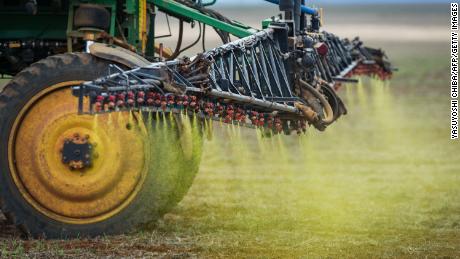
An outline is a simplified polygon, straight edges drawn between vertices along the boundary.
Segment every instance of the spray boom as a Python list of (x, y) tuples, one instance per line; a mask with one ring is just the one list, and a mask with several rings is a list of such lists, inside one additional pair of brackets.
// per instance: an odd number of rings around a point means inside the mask
[[(234, 41), (191, 58), (185, 58), (164, 62), (153, 63), (148, 66), (125, 71), (113, 65), (117, 72), (110, 72), (108, 76), (83, 84), (75, 89), (75, 95), (79, 97), (79, 112), (89, 114), (130, 110), (197, 114), (201, 117), (253, 127), (264, 127), (277, 133), (304, 132), (310, 124), (319, 130), (323, 130), (348, 111), (335, 90), (343, 83), (353, 82), (350, 76), (366, 74), (385, 80), (391, 76), (392, 70), (382, 51), (365, 47), (359, 39), (348, 41), (326, 32), (297, 35), (294, 46), (287, 35), (289, 28), (284, 22), (273, 23), (269, 28), (248, 37)], [(88, 106), (84, 107), (84, 98), (89, 98)]]

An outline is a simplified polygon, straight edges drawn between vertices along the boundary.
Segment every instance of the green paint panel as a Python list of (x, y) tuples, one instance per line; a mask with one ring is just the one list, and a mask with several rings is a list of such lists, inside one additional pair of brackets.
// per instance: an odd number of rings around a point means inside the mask
[[(38, 15), (31, 15), (27, 14), (21, 9), (0, 9), (0, 39), (11, 40), (37, 39), (52, 40), (66, 40), (66, 36), (73, 32), (73, 18), (74, 11), (80, 4), (85, 3), (99, 4), (107, 8), (112, 12), (111, 21), (109, 32), (112, 36), (123, 37), (117, 27), (116, 14), (117, 8), (123, 8), (123, 12), (126, 14), (126, 19), (119, 21), (122, 32), (126, 37), (128, 43), (138, 48), (140, 47), (139, 36), (139, 0), (93, 0), (89, 1), (73, 0), (69, 0), (69, 9), (63, 9), (57, 12), (50, 9), (42, 9)], [(203, 14), (192, 8), (187, 7), (172, 0), (147, 0), (147, 3), (152, 4), (168, 13), (184, 17), (227, 32), (237, 37), (245, 37), (253, 34), (257, 30), (243, 24), (237, 23), (229, 24)], [(148, 41), (147, 55), (152, 56), (154, 52), (153, 44), (155, 40), (151, 36)], [(214, 4), (215, 0), (207, 0), (202, 3), (208, 5)], [(154, 25), (152, 22), (148, 31), (154, 35)]]
[(196, 10), (180, 4), (172, 0), (148, 0), (149, 3), (152, 3), (164, 10), (175, 14), (180, 15), (205, 24), (213, 27), (227, 32), (233, 35), (241, 38), (249, 36), (253, 34), (255, 30), (243, 25), (244, 26), (229, 24), (203, 14)]
[(67, 14), (41, 15), (35, 15), (35, 16), (24, 14), (4, 14), (6, 13), (0, 15), (0, 39), (40, 39), (61, 40), (66, 38), (67, 18)]
[(125, 3), (126, 7), (125, 12), (129, 14), (135, 14), (137, 10), (136, 7), (137, 9), (137, 2), (139, 1), (131, 0), (127, 0)]

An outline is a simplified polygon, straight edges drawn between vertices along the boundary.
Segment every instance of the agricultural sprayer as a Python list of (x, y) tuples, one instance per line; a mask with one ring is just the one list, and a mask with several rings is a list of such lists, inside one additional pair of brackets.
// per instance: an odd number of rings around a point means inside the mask
[[(336, 91), (341, 84), (355, 82), (353, 75), (368, 75), (386, 79), (391, 76), (392, 68), (381, 50), (365, 47), (359, 39), (347, 40), (321, 30), (321, 11), (306, 6), (305, 0), (267, 1), (278, 5), (282, 15), (263, 20), (261, 29), (255, 29), (232, 20), (209, 8), (216, 1), (164, 0), (47, 0), (8, 1), (0, 0), (0, 73), (15, 76), (0, 93), (0, 159), (1, 209), (9, 221), (28, 235), (55, 238), (121, 233), (144, 226), (159, 218), (181, 200), (191, 185), (199, 166), (202, 143), (202, 125), (213, 120), (261, 129), (267, 134), (303, 133), (310, 127), (323, 131), (348, 111)], [(194, 45), (204, 40), (205, 26), (212, 27), (224, 44), (190, 57), (182, 56), (191, 46), (183, 46), (186, 23), (195, 24), (200, 30)], [(177, 44), (170, 49), (158, 42), (156, 16), (160, 12), (178, 20)]]

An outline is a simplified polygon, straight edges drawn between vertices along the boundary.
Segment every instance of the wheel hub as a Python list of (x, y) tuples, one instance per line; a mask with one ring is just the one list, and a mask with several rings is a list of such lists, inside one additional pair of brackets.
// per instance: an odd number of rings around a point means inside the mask
[(137, 126), (130, 130), (123, 126), (132, 120), (129, 113), (121, 113), (117, 116), (105, 115), (92, 116), (78, 115), (75, 110), (77, 104), (68, 86), (79, 84), (73, 81), (50, 86), (32, 98), (24, 107), (14, 123), (9, 142), (9, 160), (12, 176), (22, 195), (37, 209), (45, 215), (61, 222), (76, 224), (87, 224), (102, 221), (120, 212), (133, 201), (145, 180), (148, 167), (148, 153), (144, 149), (145, 142), (142, 131)]
[(92, 163), (94, 149), (93, 151), (93, 145), (89, 141), (89, 135), (84, 135), (86, 136), (81, 137), (79, 133), (75, 133), (73, 137), (65, 139), (61, 153), (62, 153), (62, 162), (67, 165), (68, 165), (71, 170), (82, 170), (91, 167)]

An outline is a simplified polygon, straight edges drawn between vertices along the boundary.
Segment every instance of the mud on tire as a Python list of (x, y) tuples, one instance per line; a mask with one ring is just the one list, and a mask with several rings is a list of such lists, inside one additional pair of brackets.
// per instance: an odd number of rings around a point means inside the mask
[[(48, 87), (66, 81), (85, 81), (94, 79), (102, 75), (107, 71), (109, 63), (86, 54), (80, 53), (53, 56), (36, 63), (21, 72), (8, 84), (4, 88), (0, 95), (0, 164), (0, 197), (1, 209), (11, 222), (26, 234), (35, 237), (58, 238), (65, 238), (124, 233), (135, 230), (156, 220), (169, 210), (182, 199), (191, 185), (198, 170), (201, 152), (201, 139), (194, 137), (192, 141), (192, 148), (187, 155), (180, 148), (180, 124), (173, 122), (167, 122), (162, 118), (153, 120), (153, 125), (160, 125), (167, 136), (146, 145), (150, 156), (146, 178), (139, 192), (135, 197), (123, 210), (108, 218), (97, 222), (86, 224), (74, 224), (49, 217), (31, 205), (13, 179), (11, 166), (10, 157), (8, 145), (13, 126), (18, 115), (25, 105), (39, 93)], [(159, 131), (155, 134), (163, 134)]]

